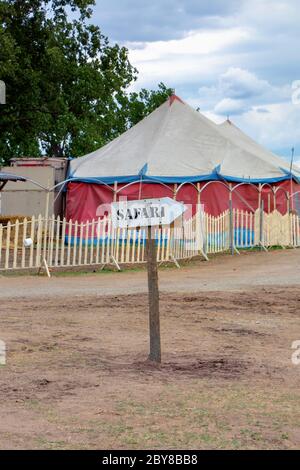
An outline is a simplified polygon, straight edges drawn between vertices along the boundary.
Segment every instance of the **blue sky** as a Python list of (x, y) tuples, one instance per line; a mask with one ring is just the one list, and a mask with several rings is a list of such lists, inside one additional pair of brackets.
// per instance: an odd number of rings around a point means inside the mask
[(228, 114), (232, 121), (254, 138), (273, 151), (290, 158), (291, 148), (295, 147), (296, 160), (300, 162), (300, 81), (300, 50), (300, 0), (211, 0), (207, 1), (195, 0), (96, 0), (93, 19), (112, 42), (116, 41), (128, 48), (131, 62), (139, 71), (139, 78), (133, 88), (149, 87), (154, 88), (161, 81), (175, 89), (177, 94), (193, 106), (199, 107), (203, 113), (217, 122), (222, 122)]

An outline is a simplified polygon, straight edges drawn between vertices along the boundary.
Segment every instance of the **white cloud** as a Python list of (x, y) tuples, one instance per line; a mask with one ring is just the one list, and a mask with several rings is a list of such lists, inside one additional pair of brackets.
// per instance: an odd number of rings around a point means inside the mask
[[(161, 81), (174, 88), (189, 103), (217, 121), (223, 120), (226, 114), (232, 115), (237, 123), (246, 132), (266, 146), (274, 150), (283, 149), (287, 155), (293, 145), (300, 150), (300, 106), (292, 106), (291, 99), (293, 82), (299, 78), (300, 49), (298, 45), (300, 41), (300, 13), (299, 0), (242, 0), (234, 5), (231, 1), (225, 2), (213, 2), (212, 9), (204, 2), (186, 0), (175, 1), (173, 8), (168, 0), (153, 0), (147, 3), (151, 15), (145, 19), (141, 14), (140, 21), (134, 35), (129, 33), (128, 38), (149, 39), (143, 42), (127, 42), (131, 61), (139, 70), (139, 79), (134, 85), (135, 90), (142, 87), (154, 87)], [(165, 8), (170, 11), (170, 15), (156, 16)], [(229, 6), (227, 11), (222, 8), (225, 4)], [(203, 10), (204, 3), (208, 8)], [(151, 33), (143, 34), (143, 30)]]
[(267, 80), (259, 79), (253, 72), (239, 68), (231, 67), (221, 75), (215, 84), (210, 87), (201, 87), (199, 90), (199, 95), (205, 109), (213, 108), (214, 112), (221, 115), (234, 114), (242, 114), (249, 111), (254, 108), (257, 108), (257, 112), (264, 113), (268, 112), (265, 107), (259, 107), (260, 105), (271, 104), (275, 102), (284, 102), (291, 99), (292, 93), (291, 85), (275, 86), (271, 85)]
[(270, 91), (271, 87), (269, 83), (265, 80), (258, 79), (255, 74), (250, 72), (247, 70), (236, 67), (230, 67), (226, 72), (222, 74), (219, 81), (219, 85), (224, 94), (229, 97), (235, 99), (242, 99), (260, 95), (264, 94)]
[(175, 85), (179, 83), (199, 83), (203, 80), (211, 80), (216, 73), (221, 73), (225, 63), (227, 54), (226, 49), (237, 42), (241, 43), (249, 38), (250, 33), (247, 29), (237, 28), (225, 30), (218, 30), (195, 32), (191, 32), (181, 39), (166, 41), (160, 41), (141, 43), (126, 43), (129, 50), (129, 56), (132, 63), (140, 71), (139, 75), (138, 86), (148, 86), (157, 83), (157, 81), (164, 81), (169, 85)]
[(242, 114), (246, 112), (250, 109), (245, 103), (243, 100), (227, 98), (224, 98), (215, 106), (214, 111), (216, 114), (225, 115), (231, 115)]
[(274, 148), (281, 148), (285, 147), (290, 149), (300, 142), (300, 128), (298, 124), (300, 117), (300, 106), (295, 106), (290, 102), (267, 105), (266, 107), (269, 112), (267, 113), (259, 113), (254, 109), (243, 115), (239, 119), (240, 125), (247, 128), (250, 133), (264, 145)]
[(281, 33), (281, 38), (283, 38), (283, 34), (288, 29), (290, 30), (295, 29), (298, 33), (299, 29), (299, 0), (251, 0), (251, 2), (245, 2), (238, 15), (239, 19), (242, 23), (255, 24), (256, 28), (267, 33), (277, 32), (275, 34)]
[(136, 43), (139, 47), (135, 50), (135, 43), (129, 43), (128, 45), (130, 50), (131, 58), (134, 61), (153, 60), (159, 59), (163, 56), (184, 54), (185, 55), (203, 55), (217, 52), (238, 41), (248, 38), (249, 34), (247, 31), (240, 28), (235, 28), (230, 30), (200, 31), (202, 32), (192, 31), (186, 34), (183, 38), (174, 40), (149, 42), (144, 43), (144, 46), (141, 50), (142, 43)]

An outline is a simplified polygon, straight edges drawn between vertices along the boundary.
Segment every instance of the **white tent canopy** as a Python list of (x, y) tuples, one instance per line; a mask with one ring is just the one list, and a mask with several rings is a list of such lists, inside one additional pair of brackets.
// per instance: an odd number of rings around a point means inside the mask
[[(231, 139), (235, 144), (244, 148), (249, 152), (253, 152), (260, 158), (268, 163), (272, 162), (276, 166), (282, 168), (286, 172), (290, 173), (290, 164), (278, 156), (274, 154), (256, 142), (243, 132), (228, 119), (226, 121), (218, 126), (227, 138)], [(300, 169), (295, 165), (293, 165), (293, 170), (296, 175), (300, 176)]]
[[(289, 163), (273, 154), (262, 147), (240, 131), (237, 127), (228, 122), (218, 126), (174, 95), (169, 100), (132, 128), (105, 146), (85, 156), (71, 161), (70, 168), (70, 178), (81, 181), (100, 182), (111, 184), (115, 181), (122, 182), (128, 182), (141, 179), (165, 182), (176, 182), (226, 179), (228, 181), (243, 181), (255, 183), (264, 182), (277, 182), (291, 178)], [(300, 169), (294, 169), (293, 174), (295, 178), (300, 177)]]

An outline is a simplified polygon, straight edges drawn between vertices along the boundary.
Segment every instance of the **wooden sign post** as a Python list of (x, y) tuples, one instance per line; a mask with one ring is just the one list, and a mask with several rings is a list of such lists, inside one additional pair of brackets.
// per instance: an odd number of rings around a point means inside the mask
[(160, 314), (159, 313), (159, 294), (158, 279), (157, 256), (156, 240), (152, 235), (152, 230), (154, 226), (171, 225), (174, 220), (181, 216), (186, 209), (184, 205), (170, 198), (162, 198), (160, 199), (151, 199), (128, 201), (112, 202), (111, 207), (112, 224), (117, 228), (138, 228), (147, 227), (146, 253), (147, 257), (149, 308), (149, 325), (150, 347), (149, 360), (159, 363), (161, 362)]
[(148, 282), (149, 310), (149, 321), (150, 343), (150, 347), (149, 360), (160, 363), (161, 361), (161, 349), (160, 326), (159, 299), (158, 277), (157, 260), (157, 252), (155, 240), (152, 237), (152, 227), (148, 226), (147, 249), (147, 260)]

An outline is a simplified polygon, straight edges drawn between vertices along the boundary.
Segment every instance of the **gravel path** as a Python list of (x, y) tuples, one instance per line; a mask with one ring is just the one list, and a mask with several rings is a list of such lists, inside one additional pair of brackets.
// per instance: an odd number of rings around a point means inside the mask
[[(300, 250), (282, 250), (268, 253), (253, 252), (243, 253), (239, 256), (221, 255), (207, 262), (201, 261), (194, 262), (179, 269), (160, 269), (160, 291), (165, 292), (193, 293), (207, 291), (217, 291), (221, 290), (234, 291), (250, 289), (260, 286), (295, 286), (300, 284)], [(99, 296), (143, 293), (147, 291), (147, 279), (145, 270), (131, 271), (77, 275), (65, 276), (53, 276), (50, 280), (44, 276), (28, 275), (8, 276), (0, 275), (0, 298), (3, 299), (47, 297), (47, 298), (69, 296), (84, 296), (94, 295)]]

